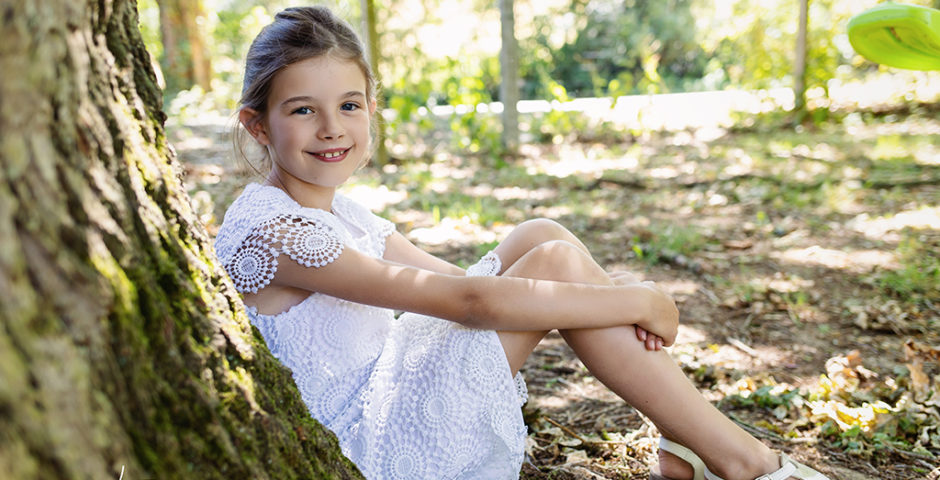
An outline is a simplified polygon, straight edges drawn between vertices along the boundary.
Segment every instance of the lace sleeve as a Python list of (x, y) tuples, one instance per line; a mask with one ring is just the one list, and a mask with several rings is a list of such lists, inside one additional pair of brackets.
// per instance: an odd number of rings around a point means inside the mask
[(256, 227), (237, 250), (231, 260), (225, 266), (237, 289), (243, 293), (255, 293), (269, 284), (277, 271), (278, 257), (282, 253), (305, 267), (321, 267), (333, 262), (343, 252), (343, 245), (337, 233), (328, 225), (310, 218), (288, 215), (281, 215), (267, 221)]
[(466, 276), (494, 276), (498, 274), (502, 267), (500, 258), (494, 251), (490, 251), (479, 260), (476, 264), (472, 265), (466, 269)]

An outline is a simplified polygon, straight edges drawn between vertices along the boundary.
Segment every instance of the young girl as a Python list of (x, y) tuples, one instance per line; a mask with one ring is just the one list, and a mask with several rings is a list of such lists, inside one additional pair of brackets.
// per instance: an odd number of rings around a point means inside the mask
[(371, 479), (517, 479), (523, 459), (526, 431), (520, 412), (526, 388), (517, 373), (542, 336), (556, 328), (592, 373), (622, 398), (651, 418), (664, 436), (654, 478), (825, 479), (821, 474), (774, 453), (731, 422), (705, 400), (661, 348), (674, 343), (679, 317), (673, 300), (651, 282), (640, 282), (627, 273), (610, 275), (595, 263), (583, 244), (561, 225), (544, 219), (522, 223), (495, 249), (465, 271), (418, 249), (384, 220), (335, 191), (371, 156), (370, 128), (376, 108), (375, 82), (359, 41), (351, 28), (322, 7), (286, 9), (256, 37), (248, 54), (239, 121), (263, 149), (271, 170), (264, 183), (248, 185), (226, 214), (216, 241), (217, 254), (243, 296), (251, 319), (272, 351), (291, 371), (310, 413), (335, 433), (345, 454)]

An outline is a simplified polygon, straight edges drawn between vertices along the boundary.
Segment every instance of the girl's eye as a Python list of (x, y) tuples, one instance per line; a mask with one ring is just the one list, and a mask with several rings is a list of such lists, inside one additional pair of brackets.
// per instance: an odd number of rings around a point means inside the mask
[(341, 110), (349, 111), (353, 111), (359, 108), (359, 105), (355, 103), (350, 102), (346, 102), (348, 103), (344, 103), (341, 107)]
[(314, 112), (311, 108), (307, 107), (301, 107), (293, 111), (293, 113), (302, 115), (306, 115), (314, 113)]

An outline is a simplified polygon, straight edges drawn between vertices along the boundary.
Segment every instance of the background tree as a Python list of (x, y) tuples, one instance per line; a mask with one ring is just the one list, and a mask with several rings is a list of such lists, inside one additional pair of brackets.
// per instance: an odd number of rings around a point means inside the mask
[(503, 147), (510, 153), (517, 152), (519, 139), (519, 132), (517, 104), (519, 100), (519, 86), (518, 82), (519, 60), (518, 46), (515, 35), (514, 0), (499, 0), (501, 33), (500, 70), (500, 99), (503, 105), (502, 122), (503, 129), (502, 134)]
[(167, 90), (174, 93), (197, 85), (205, 91), (210, 91), (212, 74), (210, 54), (206, 45), (206, 16), (202, 0), (158, 0), (160, 19), (160, 29), (163, 47), (162, 69), (166, 79)]
[(7, 479), (129, 478), (359, 478), (356, 468), (340, 455), (335, 437), (310, 418), (286, 369), (277, 362), (248, 325), (239, 298), (216, 261), (207, 235), (196, 219), (179, 179), (180, 169), (164, 139), (161, 94), (137, 28), (138, 20), (133, 0), (6, 2), (2, 8), (3, 38), (0, 57), (0, 292), (0, 472)]
[(798, 114), (804, 110), (806, 105), (806, 86), (805, 82), (806, 66), (808, 18), (808, 0), (799, 0), (798, 28), (795, 51), (795, 58), (793, 72), (794, 81), (793, 85), (794, 99), (794, 109)]
[[(374, 0), (362, 0), (361, 9), (363, 39), (367, 50), (367, 54), (373, 74), (375, 75), (380, 85), (381, 79), (379, 66), (381, 58), (381, 54), (377, 24), (377, 14)], [(384, 140), (384, 124), (380, 121), (373, 141), (376, 142), (375, 160), (380, 166), (388, 162), (388, 154)], [(384, 103), (379, 108), (384, 108)]]

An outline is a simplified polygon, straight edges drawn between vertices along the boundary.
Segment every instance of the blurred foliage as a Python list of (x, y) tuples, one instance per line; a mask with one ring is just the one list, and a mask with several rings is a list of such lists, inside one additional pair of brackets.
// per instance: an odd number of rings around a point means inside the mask
[[(564, 11), (550, 11), (535, 18), (535, 36), (523, 39), (527, 50), (544, 50), (544, 54), (524, 56), (531, 61), (522, 66), (526, 82), (524, 90), (530, 98), (545, 98), (550, 83), (544, 81), (546, 75), (563, 86), (575, 97), (613, 95), (633, 93), (659, 93), (672, 90), (687, 90), (699, 82), (704, 72), (706, 55), (697, 42), (695, 24), (691, 9), (692, 0), (671, 0), (658, 2), (597, 0), (593, 1), (574, 0)], [(574, 38), (558, 46), (551, 43), (553, 32), (552, 26), (559, 18), (573, 13)]]
[[(730, 0), (722, 3), (703, 0), (668, 0), (659, 2), (600, 0), (516, 0), (516, 34), (520, 44), (520, 72), (522, 98), (564, 101), (569, 97), (612, 96), (720, 89), (760, 89), (791, 86), (799, 0)], [(382, 82), (381, 101), (387, 107), (383, 124), (389, 144), (407, 144), (409, 138), (445, 126), (450, 136), (439, 141), (465, 152), (501, 156), (500, 125), (488, 108), (478, 107), (498, 100), (499, 64), (499, 11), (492, 1), (420, 0), (389, 0), (377, 6), (382, 61), (378, 73)], [(304, 2), (285, 0), (205, 0), (211, 56), (216, 77), (211, 92), (181, 92), (171, 115), (187, 110), (198, 111), (209, 107), (229, 112), (235, 107), (240, 89), (242, 61), (252, 38), (282, 8)], [(829, 121), (828, 94), (831, 83), (863, 79), (882, 70), (853, 53), (844, 31), (849, 17), (877, 4), (878, 0), (817, 0), (810, 3), (807, 80), (813, 121)], [(583, 126), (571, 114), (550, 114), (537, 117), (537, 125), (526, 125), (531, 139), (568, 137), (572, 130)], [(157, 60), (162, 54), (156, 0), (139, 0), (141, 26), (146, 43)], [(360, 2), (324, 2), (356, 27), (360, 28)], [(907, 3), (937, 6), (938, 0), (911, 0)], [(415, 153), (393, 149), (393, 157), (412, 157)], [(461, 108), (439, 109), (434, 107), (457, 106)]]

